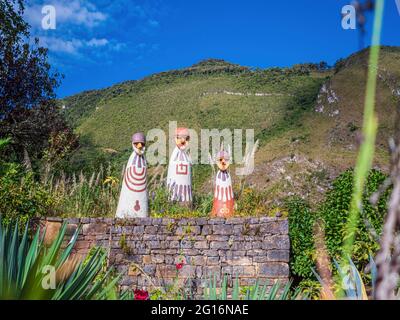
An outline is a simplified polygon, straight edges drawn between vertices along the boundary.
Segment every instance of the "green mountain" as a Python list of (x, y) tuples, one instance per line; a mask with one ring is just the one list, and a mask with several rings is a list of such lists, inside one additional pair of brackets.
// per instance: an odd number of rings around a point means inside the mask
[[(159, 128), (167, 130), (169, 121), (176, 120), (179, 126), (187, 126), (198, 131), (202, 128), (255, 129), (256, 136), (260, 141), (260, 148), (256, 156), (256, 172), (248, 179), (255, 187), (269, 190), (272, 199), (278, 198), (281, 193), (299, 193), (317, 200), (329, 185), (329, 181), (343, 170), (354, 165), (358, 144), (361, 138), (362, 112), (364, 104), (365, 86), (368, 62), (368, 50), (364, 50), (336, 63), (335, 68), (327, 69), (324, 64), (301, 64), (286, 68), (253, 69), (214, 59), (206, 60), (187, 68), (155, 74), (138, 81), (127, 81), (105, 89), (84, 92), (61, 100), (66, 116), (81, 137), (83, 147), (74, 157), (75, 164), (95, 163), (99, 157), (112, 158), (119, 164), (125, 162), (130, 150), (130, 138), (133, 132)], [(400, 94), (400, 47), (382, 47), (378, 73), (377, 112), (379, 119), (379, 132), (375, 165), (385, 170), (388, 162), (387, 145), (393, 126), (393, 114), (396, 102)]]

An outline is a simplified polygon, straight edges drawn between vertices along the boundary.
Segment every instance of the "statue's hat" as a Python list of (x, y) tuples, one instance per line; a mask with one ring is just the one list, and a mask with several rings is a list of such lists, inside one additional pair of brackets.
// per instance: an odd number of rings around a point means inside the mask
[(217, 159), (221, 159), (221, 158), (226, 160), (228, 161), (230, 160), (230, 156), (229, 153), (223, 150), (218, 152), (216, 157)]
[(177, 128), (175, 133), (176, 135), (176, 137), (183, 137), (183, 138), (191, 136), (190, 135), (189, 130), (186, 128), (180, 127), (182, 128)]
[(139, 142), (144, 144), (146, 143), (146, 139), (144, 133), (140, 132), (136, 133), (132, 136), (132, 142), (135, 143), (139, 143)]

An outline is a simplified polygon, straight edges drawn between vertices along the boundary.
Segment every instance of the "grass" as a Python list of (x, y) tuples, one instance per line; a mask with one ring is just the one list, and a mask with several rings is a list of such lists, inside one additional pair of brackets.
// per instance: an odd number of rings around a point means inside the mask
[(101, 168), (98, 172), (94, 172), (86, 175), (82, 172), (68, 176), (63, 174), (59, 177), (50, 179), (45, 186), (54, 201), (54, 205), (52, 215), (64, 217), (82, 217), (86, 216), (97, 217), (114, 215), (117, 206), (120, 189), (120, 179), (111, 175), (109, 167), (105, 169)]

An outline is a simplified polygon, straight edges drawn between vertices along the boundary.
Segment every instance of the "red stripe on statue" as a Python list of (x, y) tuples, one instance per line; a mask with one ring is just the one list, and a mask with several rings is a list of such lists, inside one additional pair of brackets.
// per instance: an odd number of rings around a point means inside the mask
[(127, 177), (126, 175), (124, 180), (125, 184), (130, 191), (135, 192), (142, 192), (146, 190), (146, 186), (142, 189), (136, 189), (132, 187), (128, 184)]
[(133, 173), (138, 176), (140, 177), (144, 176), (146, 172), (146, 168), (144, 168), (140, 171), (142, 172), (137, 172), (135, 165), (134, 167), (133, 165), (130, 169), (132, 170), (133, 168)]
[(126, 174), (127, 182), (128, 180), (129, 184), (136, 186), (142, 186), (146, 184), (146, 179), (142, 179), (143, 182), (142, 182), (139, 180), (132, 179), (129, 174)]
[(129, 171), (128, 169), (128, 173), (130, 177), (134, 180), (138, 182), (142, 181), (146, 179), (146, 175), (142, 175), (141, 177), (137, 177), (133, 174), (132, 169), (133, 171), (132, 166)]

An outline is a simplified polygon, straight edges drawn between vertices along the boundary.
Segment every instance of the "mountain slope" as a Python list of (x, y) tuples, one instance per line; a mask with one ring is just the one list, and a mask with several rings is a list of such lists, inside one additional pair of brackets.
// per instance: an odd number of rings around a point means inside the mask
[[(85, 146), (77, 158), (90, 158), (94, 151), (106, 154), (112, 151), (115, 159), (122, 164), (130, 151), (130, 137), (134, 131), (146, 131), (153, 128), (168, 129), (168, 121), (178, 121), (178, 125), (184, 125), (197, 130), (204, 128), (255, 129), (256, 137), (260, 139), (261, 146), (256, 158), (256, 173), (249, 178), (249, 182), (260, 188), (267, 189), (272, 198), (279, 198), (282, 193), (299, 193), (317, 199), (329, 185), (329, 181), (341, 171), (354, 165), (362, 122), (362, 112), (364, 104), (365, 84), (368, 61), (368, 49), (340, 61), (333, 70), (320, 70), (314, 65), (297, 65), (291, 68), (274, 68), (263, 70), (255, 70), (218, 60), (207, 60), (188, 68), (157, 74), (138, 81), (128, 81), (103, 90), (86, 92), (63, 99), (66, 115), (81, 136)], [(400, 94), (400, 48), (383, 47), (380, 61), (377, 100), (377, 111), (380, 123), (375, 164), (385, 170), (387, 163), (387, 142), (393, 127), (393, 115), (396, 99)]]
[[(256, 135), (289, 118), (288, 114), (291, 109), (310, 107), (310, 103), (317, 95), (322, 80), (306, 75), (300, 71), (278, 69), (254, 72), (242, 67), (238, 67), (218, 61), (207, 61), (187, 69), (160, 74), (135, 82), (126, 82), (98, 92), (93, 91), (66, 99), (65, 103), (68, 115), (82, 135), (90, 135), (96, 145), (107, 147), (113, 146), (119, 151), (129, 146), (129, 137), (133, 131), (155, 128), (167, 129), (168, 121), (175, 120), (194, 129), (207, 128), (256, 128)], [(301, 92), (305, 97), (304, 106), (299, 104), (297, 95)], [(84, 109), (80, 108), (82, 104), (88, 107)]]

